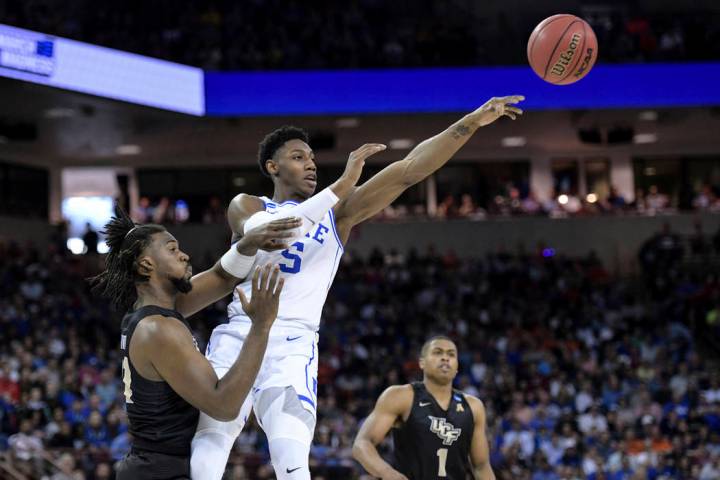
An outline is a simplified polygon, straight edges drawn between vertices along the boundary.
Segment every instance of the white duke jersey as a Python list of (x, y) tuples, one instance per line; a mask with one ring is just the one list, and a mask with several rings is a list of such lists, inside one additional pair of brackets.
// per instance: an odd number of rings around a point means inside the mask
[[(279, 304), (279, 312), (273, 328), (294, 327), (318, 331), (323, 307), (344, 250), (338, 235), (333, 212), (329, 210), (320, 222), (314, 226), (308, 234), (296, 240), (285, 250), (272, 252), (259, 250), (256, 257), (254, 267), (269, 263), (280, 266), (281, 275), (285, 281)], [(251, 321), (242, 308), (237, 292), (234, 292), (232, 301), (228, 307), (229, 326), (250, 328)], [(287, 201), (279, 204), (266, 197), (260, 197), (265, 205), (265, 211), (273, 214), (291, 209), (298, 203), (291, 201)], [(247, 298), (251, 298), (251, 276), (237, 287), (242, 288)]]

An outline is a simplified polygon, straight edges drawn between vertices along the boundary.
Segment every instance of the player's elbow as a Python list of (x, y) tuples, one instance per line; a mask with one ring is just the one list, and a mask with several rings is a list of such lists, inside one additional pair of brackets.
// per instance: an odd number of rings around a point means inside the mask
[(232, 421), (236, 419), (239, 413), (239, 409), (235, 410), (235, 411), (223, 409), (219, 409), (212, 412), (206, 412), (209, 416), (218, 421), (224, 422), (228, 422)]
[(408, 157), (403, 160), (404, 166), (403, 173), (401, 179), (402, 185), (404, 188), (408, 188), (419, 183), (429, 175), (425, 172), (419, 171), (412, 157)]
[(238, 417), (242, 403), (236, 407), (227, 404), (227, 400), (223, 402), (221, 398), (217, 403), (209, 406), (203, 412), (218, 421), (227, 422), (234, 420)]
[(352, 456), (356, 461), (361, 462), (362, 460), (362, 450), (357, 439), (355, 441), (352, 447)]
[(352, 448), (352, 456), (357, 462), (362, 462), (365, 457), (364, 453), (368, 445), (372, 445), (366, 438), (357, 437), (354, 442)]

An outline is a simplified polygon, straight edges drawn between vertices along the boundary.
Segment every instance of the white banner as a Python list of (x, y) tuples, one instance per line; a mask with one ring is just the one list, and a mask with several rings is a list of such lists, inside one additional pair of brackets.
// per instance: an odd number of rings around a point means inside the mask
[(52, 36), (0, 24), (0, 76), (8, 77), (142, 105), (200, 116), (205, 113), (203, 73), (201, 69)]

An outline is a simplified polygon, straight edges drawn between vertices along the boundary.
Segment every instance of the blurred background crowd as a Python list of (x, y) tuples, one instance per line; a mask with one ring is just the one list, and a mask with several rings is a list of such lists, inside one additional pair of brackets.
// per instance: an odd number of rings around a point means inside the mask
[[(717, 189), (705, 184), (698, 192), (691, 192), (686, 199), (675, 199), (663, 192), (655, 185), (651, 185), (647, 193), (639, 188), (633, 201), (626, 199), (613, 186), (605, 197), (599, 198), (597, 194), (592, 193), (583, 198), (576, 194), (561, 193), (541, 201), (526, 185), (519, 182), (518, 187), (513, 183), (502, 185), (494, 196), (483, 195), (484, 202), (480, 203), (471, 193), (447, 194), (441, 198), (433, 212), (429, 213), (426, 205), (419, 202), (397, 202), (380, 212), (373, 220), (386, 221), (413, 219), (445, 220), (452, 219), (482, 220), (491, 217), (524, 216), (543, 216), (553, 218), (606, 215), (633, 215), (650, 216), (675, 213), (679, 211), (720, 212), (720, 197), (716, 194)], [(192, 203), (180, 198), (176, 199), (164, 196), (154, 200), (149, 197), (141, 197), (138, 206), (132, 214), (135, 221), (168, 224), (196, 223), (211, 224), (226, 224), (226, 205), (217, 194)]]
[[(487, 410), (492, 462), (499, 479), (648, 479), (689, 478), (708, 480), (720, 478), (720, 377), (717, 358), (707, 354), (720, 348), (720, 281), (712, 238), (702, 238), (707, 250), (687, 248), (692, 242), (666, 229), (647, 240), (638, 255), (642, 276), (620, 277), (607, 270), (591, 252), (581, 258), (568, 258), (539, 247), (536, 252), (499, 252), (464, 261), (450, 251), (374, 251), (365, 258), (347, 252), (325, 308), (318, 383), (319, 419), (311, 455), (315, 479), (360, 478), (361, 471), (350, 456), (353, 436), (379, 394), (389, 385), (420, 379), (417, 357), (422, 342), (430, 333), (447, 333), (457, 339), (461, 367), (456, 387), (484, 400)], [(119, 369), (119, 316), (90, 296), (84, 279), (98, 269), (103, 259), (97, 255), (75, 256), (58, 247), (42, 252), (32, 246), (3, 242), (0, 247), (0, 460), (33, 478), (89, 480), (114, 478), (111, 467), (130, 448)], [(253, 420), (239, 437), (228, 467), (227, 478), (272, 478), (266, 439)], [(225, 321), (225, 302), (219, 302), (190, 320), (202, 347), (214, 325)]]
[[(525, 8), (512, 11), (500, 8), (490, 11), (482, 5), (468, 0), (437, 2), (430, 0), (407, 0), (388, 2), (377, 0), (354, 0), (342, 3), (326, 0), (312, 2), (267, 0), (240, 2), (225, 0), (184, 2), (182, 10), (169, 0), (146, 2), (137, 0), (104, 2), (102, 10), (89, 1), (34, 0), (19, 2), (4, 0), (0, 2), (0, 15), (7, 24), (213, 70), (339, 69), (350, 68), (454, 66), (519, 64), (525, 62), (525, 42), (537, 22), (537, 16)], [(588, 20), (597, 34), (603, 62), (628, 62), (716, 59), (720, 52), (720, 16), (715, 10), (655, 13), (642, 8), (637, 1), (627, 2), (604, 1), (582, 5), (582, 16)]]
[[(418, 92), (423, 108), (405, 111), (391, 101), (382, 108), (321, 114), (291, 79), (294, 70), (376, 69), (389, 74), (404, 68), (451, 68), (434, 71), (448, 90), (456, 86), (457, 67), (493, 67), (480, 71), (494, 82), (504, 74), (532, 75), (526, 65), (526, 42), (536, 23), (561, 10), (586, 18), (598, 36), (601, 66), (577, 87), (568, 87), (517, 123), (499, 122), (468, 143), (448, 165), (411, 188), (368, 224), (356, 229), (345, 254), (324, 310), (318, 392), (318, 423), (310, 460), (314, 479), (368, 479), (351, 457), (352, 439), (384, 387), (421, 378), (416, 359), (427, 336), (446, 333), (458, 341), (461, 368), (456, 387), (485, 401), (492, 463), (500, 480), (720, 480), (720, 150), (716, 133), (720, 115), (711, 76), (668, 79), (680, 85), (677, 92), (663, 90), (659, 104), (646, 102), (627, 76), (617, 80), (622, 102), (570, 108), (564, 102), (602, 71), (685, 71), (683, 62), (707, 62), (699, 66), (715, 72), (720, 55), (720, 7), (716, 1), (620, 0), (395, 0), (302, 1), (258, 0), (123, 1), (0, 0), (0, 23), (206, 69), (201, 80), (233, 78), (251, 70), (282, 80), (279, 104), (268, 101), (268, 116), (211, 112), (198, 117), (122, 101), (10, 79), (0, 79), (0, 197), (0, 479), (113, 480), (113, 466), (130, 448), (118, 356), (120, 315), (90, 295), (85, 279), (102, 268), (105, 244), (99, 231), (117, 201), (139, 222), (163, 223), (180, 238), (196, 269), (210, 266), (229, 238), (224, 209), (236, 194), (268, 195), (270, 183), (258, 170), (254, 154), (262, 135), (287, 122), (307, 127), (318, 159), (320, 189), (340, 176), (350, 150), (369, 140), (388, 143), (388, 152), (367, 164), (363, 181), (457, 118), (461, 112), (434, 110), (432, 92)], [(228, 479), (273, 479), (265, 436), (251, 418), (231, 454)], [(226, 299), (189, 319), (202, 349), (213, 327), (226, 320)], [(24, 33), (3, 27), (2, 43), (24, 47)], [(286, 111), (288, 92), (301, 105), (296, 116), (280, 116)], [(105, 81), (100, 67), (79, 77)], [(477, 91), (478, 106), (488, 96), (515, 92)], [(546, 86), (532, 76), (527, 86), (540, 92)], [(359, 82), (369, 70), (342, 73)], [(509, 247), (543, 241), (535, 248)], [(69, 60), (58, 53), (57, 66)]]

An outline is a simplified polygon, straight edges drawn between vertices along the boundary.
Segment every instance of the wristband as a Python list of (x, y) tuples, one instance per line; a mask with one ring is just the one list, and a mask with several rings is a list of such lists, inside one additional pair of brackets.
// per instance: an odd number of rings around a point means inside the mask
[(237, 278), (242, 279), (246, 278), (251, 270), (255, 260), (255, 256), (249, 256), (243, 255), (238, 252), (236, 247), (237, 243), (236, 243), (220, 258), (220, 263), (223, 269), (228, 273)]

